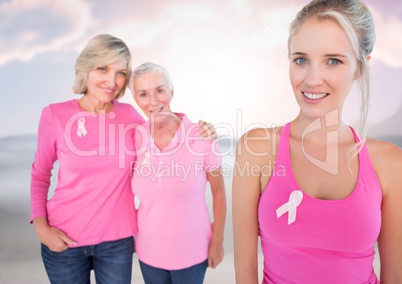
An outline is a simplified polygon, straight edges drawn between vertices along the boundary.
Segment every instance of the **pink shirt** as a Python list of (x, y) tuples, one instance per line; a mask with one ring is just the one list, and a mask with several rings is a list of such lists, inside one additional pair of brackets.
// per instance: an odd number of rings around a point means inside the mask
[[(378, 237), (381, 225), (381, 213), (382, 191), (378, 180), (370, 161), (366, 145), (359, 154), (359, 174), (355, 189), (348, 197), (338, 200), (323, 200), (312, 197), (305, 193), (299, 186), (293, 174), (289, 154), (289, 123), (281, 131), (277, 158), (273, 175), (260, 199), (258, 211), (261, 242), (264, 256), (264, 283), (281, 284), (279, 283), (332, 284), (346, 283), (351, 284), (379, 284), (373, 268), (374, 246)], [(295, 203), (293, 221), (289, 210), (278, 217), (277, 210), (291, 200)]]
[(132, 187), (135, 196), (141, 199), (137, 214), (138, 222), (138, 232), (136, 236), (136, 252), (139, 259), (146, 264), (156, 267), (169, 270), (183, 269), (202, 262), (208, 258), (208, 251), (211, 235), (211, 223), (205, 197), (207, 181), (206, 172), (218, 169), (221, 165), (221, 155), (216, 141), (205, 140), (196, 135), (199, 126), (190, 122), (184, 114), (177, 114), (182, 120), (180, 127), (169, 145), (161, 152), (155, 144), (149, 133), (149, 121), (137, 129), (141, 134), (135, 134), (138, 157), (133, 170)]
[[(135, 161), (135, 156), (133, 139), (135, 126), (145, 121), (132, 106), (115, 101), (112, 112), (99, 115), (82, 111), (76, 99), (66, 102), (49, 105), (43, 109), (39, 125), (37, 148), (31, 174), (31, 213), (30, 220), (40, 216), (47, 216), (49, 225), (57, 228), (63, 231), (81, 246), (96, 244), (106, 241), (116, 240), (134, 235), (136, 231), (136, 215), (130, 183), (130, 164)], [(53, 196), (48, 200), (48, 194), (50, 183), (51, 171), (56, 161), (59, 161), (58, 182)]]

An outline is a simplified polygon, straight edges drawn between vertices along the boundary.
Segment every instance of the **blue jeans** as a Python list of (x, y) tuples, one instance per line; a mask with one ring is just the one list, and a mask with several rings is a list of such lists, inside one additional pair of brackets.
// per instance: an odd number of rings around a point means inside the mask
[(131, 283), (132, 264), (132, 256), (134, 252), (134, 241), (133, 237), (123, 239), (101, 243), (97, 245), (86, 246), (74, 248), (69, 248), (62, 252), (58, 253), (50, 251), (47, 246), (41, 244), (41, 249), (42, 257), (49, 280), (53, 284), (90, 284), (90, 271), (94, 270), (97, 284), (127, 284)]
[(207, 267), (208, 267), (208, 262), (207, 260), (203, 262), (187, 268), (178, 270), (166, 270), (158, 268), (151, 266), (139, 261), (142, 275), (146, 284), (202, 284), (204, 280)]

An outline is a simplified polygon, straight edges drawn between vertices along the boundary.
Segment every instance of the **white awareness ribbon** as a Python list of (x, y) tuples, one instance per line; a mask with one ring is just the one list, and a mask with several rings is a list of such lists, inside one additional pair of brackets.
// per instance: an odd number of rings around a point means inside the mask
[(148, 149), (145, 154), (145, 157), (142, 163), (142, 165), (150, 165), (150, 153)]
[(281, 206), (276, 210), (277, 218), (281, 217), (281, 216), (287, 212), (288, 212), (288, 225), (296, 221), (296, 216), (297, 206), (299, 206), (303, 198), (303, 194), (301, 190), (295, 190), (293, 191), (292, 191), (289, 197), (289, 201)]
[(80, 138), (87, 135), (88, 132), (87, 131), (85, 127), (85, 117), (84, 119), (83, 117), (78, 120), (78, 125), (77, 134)]

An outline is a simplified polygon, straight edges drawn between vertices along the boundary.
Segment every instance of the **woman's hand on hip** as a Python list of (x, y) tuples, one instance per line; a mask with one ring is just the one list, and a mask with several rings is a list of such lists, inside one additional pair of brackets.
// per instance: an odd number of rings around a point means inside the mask
[(35, 232), (41, 242), (48, 247), (51, 251), (56, 252), (61, 252), (65, 250), (70, 246), (73, 246), (77, 244), (75, 241), (68, 237), (65, 233), (58, 229), (54, 227), (49, 226), (47, 222), (46, 217), (36, 217), (33, 221)]

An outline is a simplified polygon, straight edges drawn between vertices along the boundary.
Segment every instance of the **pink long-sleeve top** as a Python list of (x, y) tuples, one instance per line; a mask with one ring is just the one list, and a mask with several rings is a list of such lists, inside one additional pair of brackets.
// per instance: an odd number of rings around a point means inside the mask
[[(134, 129), (136, 125), (145, 121), (131, 105), (114, 101), (112, 112), (96, 114), (83, 111), (79, 106), (77, 100), (71, 100), (66, 102), (49, 105), (43, 109), (40, 120), (38, 134), (38, 142), (31, 174), (31, 211), (30, 220), (40, 216), (46, 216), (50, 226), (56, 227), (64, 232), (80, 246), (97, 244), (106, 241), (116, 240), (134, 235), (137, 229), (136, 216), (130, 182), (130, 173), (129, 168), (136, 158), (134, 150)], [(48, 197), (50, 184), (51, 172), (56, 161), (59, 161), (58, 180), (53, 196)]]

